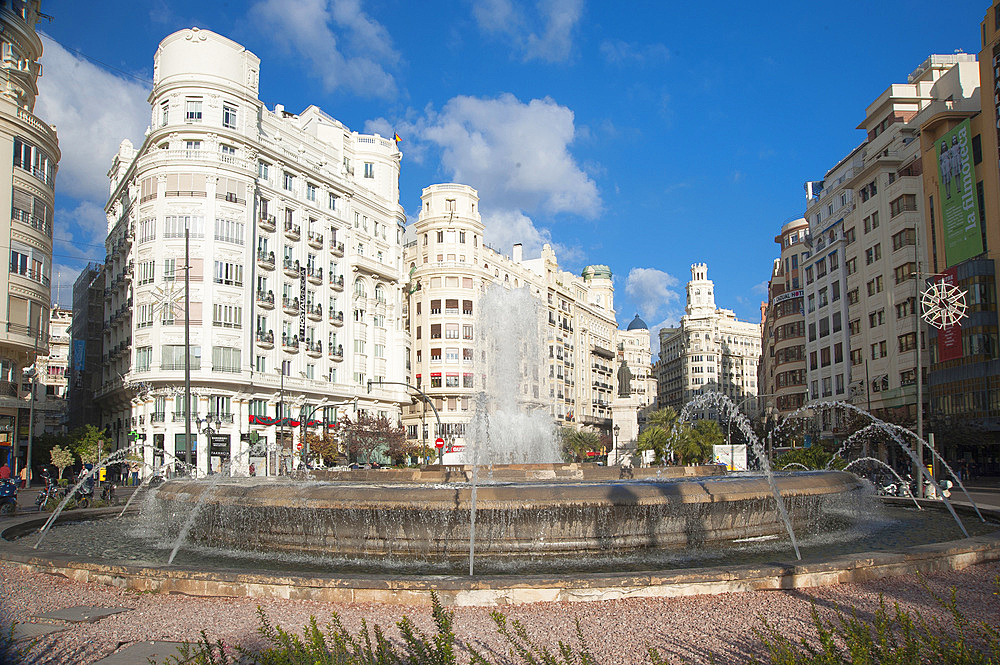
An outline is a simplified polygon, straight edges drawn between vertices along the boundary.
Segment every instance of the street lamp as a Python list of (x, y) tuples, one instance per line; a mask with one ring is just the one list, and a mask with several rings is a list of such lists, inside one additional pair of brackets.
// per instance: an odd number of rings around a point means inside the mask
[(614, 438), (613, 449), (612, 453), (616, 464), (618, 460), (617, 449), (617, 443), (620, 431), (620, 425), (615, 424), (613, 428)]
[[(319, 409), (332, 407), (334, 410), (334, 416), (333, 421), (335, 425), (338, 421), (337, 414), (338, 407), (353, 404), (353, 410), (357, 415), (359, 397), (354, 397), (353, 399), (335, 404), (320, 404), (315, 407), (307, 414), (300, 418), (300, 443), (302, 443), (302, 461), (304, 465), (308, 458), (309, 450), (308, 446), (302, 442), (304, 438), (306, 424)], [(323, 425), (325, 427), (330, 423), (324, 422)], [(326, 433), (324, 429), (324, 438)]]
[[(31, 473), (32, 469), (32, 448), (34, 432), (34, 421), (35, 399), (37, 376), (38, 370), (34, 364), (23, 370), (23, 375), (30, 380), (28, 437), (24, 470), (25, 476), (25, 489), (29, 488), (32, 477)], [(37, 361), (37, 350), (36, 352), (36, 363)]]
[(200, 430), (207, 436), (207, 447), (206, 451), (208, 472), (211, 472), (211, 454), (212, 436), (221, 430), (222, 424), (220, 414), (215, 414), (215, 428), (212, 427), (213, 420), (211, 419), (212, 414), (209, 414), (205, 419), (196, 419), (198, 424), (204, 423), (204, 427)]

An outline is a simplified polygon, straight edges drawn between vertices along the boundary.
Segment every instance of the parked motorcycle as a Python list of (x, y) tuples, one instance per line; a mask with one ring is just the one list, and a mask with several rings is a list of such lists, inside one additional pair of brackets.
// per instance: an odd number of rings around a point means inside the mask
[(116, 487), (115, 483), (111, 482), (106, 482), (102, 488), (101, 497), (102, 501), (113, 503), (115, 499), (115, 493)]
[(18, 487), (16, 482), (9, 479), (3, 479), (0, 483), (0, 515), (11, 515), (16, 511), (17, 505), (17, 501)]
[(50, 501), (56, 503), (65, 495), (65, 490), (61, 490), (58, 486), (52, 483), (48, 483), (40, 491), (36, 499), (36, 503), (39, 511), (45, 510), (48, 506)]

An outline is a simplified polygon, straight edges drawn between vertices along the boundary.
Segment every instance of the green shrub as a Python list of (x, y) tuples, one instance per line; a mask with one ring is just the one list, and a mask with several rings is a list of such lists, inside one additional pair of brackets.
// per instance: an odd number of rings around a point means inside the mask
[[(970, 621), (959, 608), (954, 588), (945, 600), (928, 591), (946, 613), (950, 621), (925, 620), (919, 612), (903, 610), (897, 603), (889, 607), (882, 597), (870, 623), (836, 608), (833, 620), (823, 620), (813, 605), (812, 622), (815, 636), (793, 640), (764, 619), (756, 634), (771, 665), (1000, 665), (1000, 632), (995, 622)], [(354, 636), (343, 625), (335, 612), (323, 631), (312, 616), (300, 636), (271, 624), (260, 607), (258, 633), (268, 646), (261, 652), (252, 652), (239, 647), (228, 647), (221, 641), (211, 642), (203, 631), (199, 641), (181, 646), (176, 656), (167, 657), (166, 665), (234, 665), (239, 662), (260, 665), (450, 665), (458, 662), (453, 627), (454, 613), (443, 609), (436, 595), (432, 597), (435, 632), (429, 636), (416, 628), (405, 615), (396, 625), (402, 634), (402, 644), (388, 640), (381, 628), (363, 621), (360, 631)], [(500, 636), (506, 641), (507, 654), (498, 658), (465, 645), (471, 665), (519, 662), (529, 665), (598, 665), (587, 645), (580, 622), (576, 625), (577, 646), (559, 641), (554, 649), (530, 639), (526, 626), (516, 620), (509, 624), (505, 615), (495, 610), (491, 615)], [(651, 665), (666, 665), (670, 663), (653, 647), (646, 652)], [(1000, 575), (993, 581), (1000, 593)], [(756, 658), (749, 662), (760, 665)]]

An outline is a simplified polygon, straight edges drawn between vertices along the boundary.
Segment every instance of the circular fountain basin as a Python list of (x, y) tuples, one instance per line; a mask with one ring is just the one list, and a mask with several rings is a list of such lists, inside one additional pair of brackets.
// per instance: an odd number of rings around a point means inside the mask
[[(199, 506), (198, 515), (187, 537), (193, 542), (214, 547), (314, 554), (333, 552), (348, 556), (468, 557), (473, 488), (467, 483), (307, 482), (277, 479), (232, 479), (213, 484), (192, 480), (170, 480), (157, 491), (155, 504), (145, 509), (163, 511), (163, 521)], [(786, 528), (776, 508), (769, 482), (762, 476), (721, 476), (682, 480), (641, 480), (602, 482), (511, 482), (480, 484), (475, 491), (475, 551), (481, 555), (553, 556), (691, 546), (784, 533)], [(862, 490), (862, 483), (852, 474), (835, 471), (776, 476), (775, 481), (795, 527), (811, 522), (826, 499)]]
[[(32, 549), (45, 517), (33, 514), (4, 521), (0, 559), (82, 582), (95, 582), (148, 592), (214, 596), (279, 597), (334, 602), (429, 604), (434, 593), (444, 605), (491, 605), (543, 601), (582, 601), (818, 586), (963, 567), (1000, 558), (1000, 514), (984, 511), (990, 523), (980, 524), (971, 511), (957, 507), (973, 537), (965, 538), (938, 502), (924, 501), (925, 510), (916, 510), (911, 502), (864, 497), (854, 476), (840, 472), (779, 474), (774, 478), (795, 523), (804, 559), (796, 562), (764, 478), (712, 476), (713, 469), (673, 471), (686, 478), (621, 481), (565, 477), (579, 473), (565, 468), (508, 470), (521, 480), (477, 487), (476, 577), (465, 576), (460, 556), (468, 556), (470, 492), (463, 469), (435, 469), (437, 485), (384, 473), (364, 484), (348, 474), (339, 481), (299, 482), (283, 479), (255, 479), (247, 483), (171, 481), (151, 493), (141, 510), (118, 521), (117, 510), (97, 509), (63, 514), (41, 548)], [(881, 514), (856, 542), (851, 528), (822, 533), (815, 530), (814, 511), (844, 508), (853, 513)], [(186, 541), (173, 565), (165, 564), (180, 524), (201, 499), (203, 514), (194, 524), (195, 541)], [(237, 533), (234, 509), (253, 515), (242, 544), (229, 541)], [(343, 547), (371, 553), (341, 556), (311, 553), (322, 541), (328, 548)], [(437, 536), (421, 525), (447, 514), (448, 537)], [(169, 512), (171, 525), (158, 540), (137, 532), (163, 526)], [(330, 536), (365, 522), (365, 537), (345, 532), (342, 539)], [(272, 541), (265, 552), (247, 553), (263, 540)], [(233, 523), (211, 535), (219, 518)], [(218, 548), (204, 545), (214, 537), (227, 544)], [(917, 536), (916, 522), (932, 526)], [(362, 513), (380, 525), (377, 529), (359, 517)], [(545, 537), (537, 536), (542, 521), (547, 529)], [(403, 527), (402, 518), (418, 526)]]

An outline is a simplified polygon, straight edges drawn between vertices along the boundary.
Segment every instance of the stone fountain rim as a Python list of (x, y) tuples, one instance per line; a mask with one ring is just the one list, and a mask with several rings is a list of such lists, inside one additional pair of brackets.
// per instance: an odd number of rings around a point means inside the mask
[[(581, 602), (637, 597), (671, 597), (757, 590), (817, 587), (909, 574), (961, 569), (978, 563), (1000, 560), (1000, 531), (965, 539), (914, 546), (901, 551), (862, 552), (819, 561), (733, 566), (726, 570), (708, 567), (666, 571), (468, 577), (449, 575), (432, 575), (399, 577), (355, 574), (349, 575), (309, 576), (207, 571), (180, 567), (167, 568), (80, 561), (68, 554), (41, 554), (18, 542), (7, 540), (7, 533), (19, 535), (44, 523), (39, 515), (11, 518), (0, 532), (0, 559), (36, 572), (45, 572), (81, 582), (94, 582), (142, 592), (175, 593), (195, 596), (277, 598), (326, 602), (370, 602), (398, 605), (429, 605), (434, 593), (444, 606), (492, 606), (539, 602)], [(115, 513), (118, 509), (91, 509), (62, 516), (59, 522), (98, 518)], [(1000, 509), (979, 509), (991, 519), (1000, 521)], [(920, 500), (927, 507), (941, 507), (938, 501)], [(970, 516), (971, 508), (958, 504), (955, 508)], [(910, 502), (887, 497), (890, 503)]]

